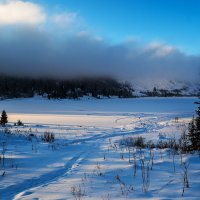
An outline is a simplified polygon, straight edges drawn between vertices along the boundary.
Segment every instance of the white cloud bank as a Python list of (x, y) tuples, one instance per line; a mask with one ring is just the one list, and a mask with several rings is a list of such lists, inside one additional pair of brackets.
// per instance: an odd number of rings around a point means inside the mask
[(29, 2), (20, 1), (16, 0), (17, 1), (11, 0), (13, 1), (5, 1), (2, 3), (0, 3), (0, 25), (4, 25), (23, 24), (28, 24), (32, 25), (39, 24), (45, 21), (46, 16), (42, 9), (39, 5)]
[[(75, 12), (58, 12), (47, 14), (39, 4), (17, 0), (18, 1), (0, 1), (0, 62), (0, 74), (36, 76), (43, 76), (64, 77), (83, 75), (103, 75), (114, 76), (120, 79), (126, 79), (130, 81), (138, 80), (142, 82), (149, 80), (155, 82), (162, 80), (175, 81), (173, 80), (184, 81), (198, 81), (200, 77), (200, 56), (190, 56), (180, 51), (176, 47), (163, 43), (155, 42), (143, 45), (139, 43), (135, 39), (131, 39), (120, 44), (109, 44), (109, 42), (91, 33), (82, 23), (82, 18)], [(15, 25), (22, 24), (21, 26), (15, 26), (7, 32), (7, 25)], [(44, 26), (41, 29), (41, 22)], [(35, 25), (33, 26), (25, 26), (27, 25)]]
[(68, 27), (77, 22), (78, 20), (78, 14), (75, 12), (62, 12), (64, 13), (59, 13), (54, 15), (53, 17), (53, 21), (58, 25), (62, 27)]

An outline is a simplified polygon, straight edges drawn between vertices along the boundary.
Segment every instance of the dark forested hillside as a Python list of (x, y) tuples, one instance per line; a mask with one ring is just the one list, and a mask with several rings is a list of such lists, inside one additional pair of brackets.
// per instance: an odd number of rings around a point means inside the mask
[(71, 98), (76, 99), (85, 95), (90, 95), (98, 99), (100, 96), (104, 96), (108, 97), (113, 96), (117, 96), (121, 98), (125, 98), (132, 97), (132, 90), (131, 86), (127, 83), (121, 83), (113, 79), (109, 78), (87, 78), (76, 80), (78, 79), (62, 80), (48, 79), (24, 78), (4, 76), (0, 76), (0, 95), (1, 99), (10, 98), (28, 97), (32, 97), (35, 95), (40, 95), (49, 98), (49, 99), (54, 98), (64, 99), (65, 98)]

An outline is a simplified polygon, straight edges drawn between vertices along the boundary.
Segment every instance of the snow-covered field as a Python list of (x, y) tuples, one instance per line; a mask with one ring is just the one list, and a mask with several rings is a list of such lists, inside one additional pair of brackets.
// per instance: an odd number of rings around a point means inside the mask
[[(91, 199), (107, 200), (118, 199), (200, 199), (200, 180), (200, 159), (198, 155), (187, 155), (181, 154), (170, 155), (168, 149), (153, 149), (151, 153), (149, 149), (137, 149), (132, 147), (128, 148), (120, 144), (120, 140), (124, 140), (130, 137), (142, 136), (147, 141), (151, 140), (156, 143), (158, 141), (167, 141), (174, 137), (178, 139), (181, 133), (187, 129), (186, 125), (192, 117), (197, 106), (193, 102), (197, 101), (197, 98), (149, 98), (127, 99), (104, 99), (60, 100), (46, 100), (37, 97), (32, 99), (20, 99), (0, 101), (0, 108), (7, 111), (10, 123), (5, 132), (4, 128), (1, 128), (0, 139), (1, 162), (0, 167), (0, 199), (7, 200), (13, 199), (17, 200), (22, 199), (46, 200)], [(146, 185), (142, 183), (141, 162), (144, 159), (144, 166), (147, 171), (150, 155), (153, 151), (154, 156), (152, 168), (148, 173)], [(189, 185), (182, 197), (183, 182), (183, 166), (180, 162), (189, 164), (188, 171)], [(53, 132), (56, 140), (52, 143), (46, 143), (41, 140), (44, 132)], [(25, 123), (24, 127), (10, 126), (19, 119)], [(175, 117), (180, 118), (175, 123)], [(5, 157), (3, 168), (3, 153)], [(145, 193), (144, 186), (148, 189)]]

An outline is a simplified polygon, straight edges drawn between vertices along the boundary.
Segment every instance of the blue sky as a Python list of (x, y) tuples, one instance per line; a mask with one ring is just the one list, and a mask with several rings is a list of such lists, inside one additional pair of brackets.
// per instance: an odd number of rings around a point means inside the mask
[(112, 42), (119, 42), (129, 37), (133, 37), (137, 39), (141, 42), (152, 42), (157, 41), (173, 45), (188, 54), (199, 54), (200, 50), (200, 1), (196, 0), (55, 0), (34, 0), (33, 2), (41, 4), (50, 12), (57, 10), (62, 11), (67, 11), (76, 12), (84, 19), (87, 24), (94, 32), (100, 36), (110, 40)]

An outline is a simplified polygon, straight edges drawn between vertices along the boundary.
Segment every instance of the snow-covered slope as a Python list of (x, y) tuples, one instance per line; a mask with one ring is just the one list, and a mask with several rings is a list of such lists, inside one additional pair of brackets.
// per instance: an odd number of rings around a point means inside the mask
[(155, 87), (158, 90), (165, 90), (173, 92), (174, 91), (180, 91), (180, 93), (179, 94), (183, 96), (197, 96), (199, 95), (200, 85), (199, 81), (188, 82), (182, 81), (171, 81), (163, 79), (154, 81), (155, 80), (149, 79), (151, 80), (135, 80), (130, 82), (132, 82), (132, 86), (135, 91), (134, 90), (134, 95), (139, 96), (144, 96), (144, 92), (145, 93), (148, 91), (153, 91)]

